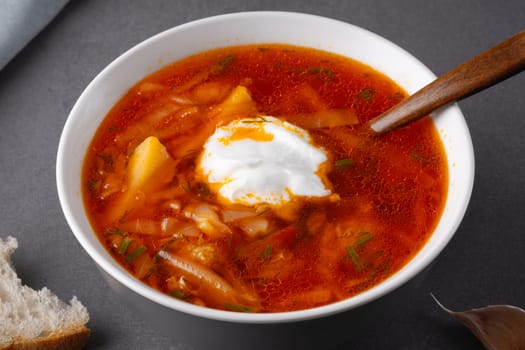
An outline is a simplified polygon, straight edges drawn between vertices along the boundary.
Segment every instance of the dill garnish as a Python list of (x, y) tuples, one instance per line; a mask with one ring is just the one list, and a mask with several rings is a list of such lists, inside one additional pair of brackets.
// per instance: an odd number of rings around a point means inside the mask
[(352, 159), (346, 158), (348, 159), (340, 159), (335, 161), (335, 167), (339, 170), (343, 170), (348, 168), (354, 165), (354, 161)]
[(347, 254), (356, 268), (356, 269), (360, 271), (361, 270), (365, 267), (364, 266), (356, 250), (353, 246), (351, 246), (347, 248)]
[(125, 257), (125, 261), (128, 263), (130, 263), (132, 262), (147, 250), (147, 248), (143, 245), (141, 245), (138, 247)]
[(241, 312), (253, 313), (257, 311), (254, 308), (247, 306), (229, 303), (226, 303), (224, 306), (229, 309)]
[(256, 119), (244, 120), (241, 122), (244, 123), (248, 124), (253, 123), (259, 123), (270, 122), (270, 121), (266, 119), (262, 116), (257, 116)]

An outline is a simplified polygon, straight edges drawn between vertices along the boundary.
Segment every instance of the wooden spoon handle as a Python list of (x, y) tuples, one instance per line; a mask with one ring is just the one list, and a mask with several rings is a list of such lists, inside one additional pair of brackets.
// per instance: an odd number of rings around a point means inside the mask
[(468, 61), (446, 73), (400, 103), (369, 122), (370, 128), (377, 133), (381, 134), (428, 114), (438, 108), (444, 105), (475, 93), (522, 71), (525, 67), (525, 30), (524, 30), (494, 47)]

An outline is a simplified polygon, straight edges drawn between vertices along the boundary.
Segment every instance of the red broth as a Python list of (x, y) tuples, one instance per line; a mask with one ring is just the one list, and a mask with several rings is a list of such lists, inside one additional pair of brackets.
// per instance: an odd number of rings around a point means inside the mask
[[(159, 291), (194, 304), (233, 311), (254, 312), (276, 312), (298, 310), (329, 304), (361, 293), (383, 281), (407, 264), (429, 239), (443, 211), (448, 183), (446, 156), (433, 123), (429, 117), (380, 137), (372, 136), (363, 124), (406, 97), (406, 93), (386, 76), (358, 62), (326, 52), (292, 46), (271, 44), (223, 48), (198, 54), (174, 63), (148, 76), (130, 89), (110, 111), (97, 131), (85, 158), (83, 170), (83, 195), (86, 211), (97, 236), (113, 257), (134, 276)], [(217, 127), (238, 118), (270, 115), (283, 118), (308, 130), (316, 145), (327, 151), (331, 164), (328, 177), (338, 198), (330, 200), (299, 198), (279, 210), (263, 204), (252, 207), (220, 204), (210, 187), (195, 175), (195, 166), (204, 143)], [(148, 136), (156, 136), (167, 149), (170, 158), (137, 191), (128, 189), (129, 162), (136, 147)], [(250, 100), (231, 105), (228, 101), (236, 86), (245, 86)]]

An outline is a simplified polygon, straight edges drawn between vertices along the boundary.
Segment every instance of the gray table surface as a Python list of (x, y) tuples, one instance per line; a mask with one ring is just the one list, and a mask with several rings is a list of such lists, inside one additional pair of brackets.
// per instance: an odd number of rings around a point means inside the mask
[[(167, 1), (90, 0), (72, 2), (0, 72), (0, 236), (12, 235), (18, 238), (21, 246), (14, 256), (14, 262), (23, 280), (34, 288), (48, 287), (67, 301), (75, 294), (90, 309), (92, 336), (87, 349), (193, 349), (191, 345), (181, 343), (162, 334), (137, 316), (109, 289), (94, 264), (78, 244), (66, 223), (59, 205), (55, 182), (55, 157), (61, 131), (68, 114), (75, 101), (92, 78), (111, 61), (130, 47), (158, 32), (195, 19), (217, 14), (253, 10), (280, 10), (306, 12), (339, 19), (371, 30), (399, 44), (428, 65), (436, 74), (440, 74), (525, 27), (525, 2), (521, 0), (492, 1), (465, 0), (421, 1), (417, 0), (289, 1), (267, 0)], [(451, 308), (463, 309), (494, 304), (512, 304), (525, 307), (525, 218), (525, 164), (523, 131), (525, 127), (525, 73), (461, 102), (473, 139), (476, 159), (476, 178), (469, 210), (456, 235), (428, 272), (386, 299), (385, 312), (368, 316), (375, 318), (373, 325), (334, 342), (334, 349), (482, 349), (482, 345), (467, 331), (438, 309), (428, 294), (433, 293)], [(341, 327), (341, 335), (351, 333), (351, 329)]]

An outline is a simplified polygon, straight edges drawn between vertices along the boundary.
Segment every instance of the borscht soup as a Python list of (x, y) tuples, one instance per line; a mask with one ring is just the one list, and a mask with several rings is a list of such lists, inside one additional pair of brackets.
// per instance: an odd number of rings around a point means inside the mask
[(314, 49), (280, 44), (259, 44), (222, 48), (203, 52), (168, 65), (137, 83), (115, 104), (99, 127), (88, 149), (83, 165), (82, 188), (84, 203), (91, 225), (108, 252), (131, 274), (156, 290), (189, 303), (218, 309), (241, 312), (283, 312), (317, 307), (349, 298), (369, 289), (396, 273), (420, 251), (432, 234), (443, 211), (447, 195), (448, 173), (445, 152), (432, 120), (428, 117), (379, 137), (367, 129), (367, 122), (406, 97), (405, 91), (383, 74), (366, 65), (342, 56)]

